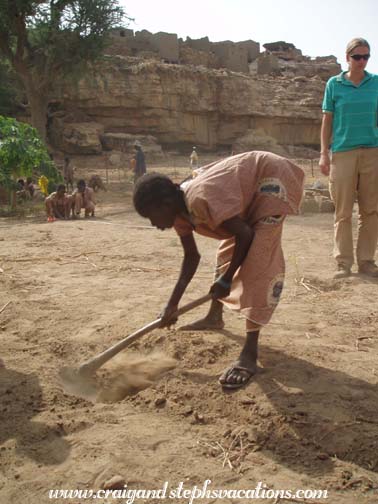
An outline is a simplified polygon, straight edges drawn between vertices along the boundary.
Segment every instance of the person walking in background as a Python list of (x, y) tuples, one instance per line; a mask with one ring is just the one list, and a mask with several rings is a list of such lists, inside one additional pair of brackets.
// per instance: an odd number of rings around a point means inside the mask
[(334, 230), (334, 254), (337, 264), (337, 270), (333, 278), (343, 278), (351, 275), (351, 269), (354, 262), (352, 223), (352, 215), (355, 198), (357, 193), (359, 212), (358, 233), (356, 255), (359, 273), (378, 278), (378, 268), (374, 260), (378, 237), (378, 75), (369, 73), (365, 69), (370, 56), (370, 45), (364, 38), (353, 38), (346, 47), (346, 58), (349, 69), (329, 79), (326, 86), (322, 107), (323, 115), (321, 130), (321, 155), (319, 163), (321, 172), (329, 177), (330, 193), (335, 206)]
[(146, 165), (144, 153), (141, 146), (139, 142), (136, 142), (134, 146), (135, 152), (135, 158), (134, 179), (134, 183), (142, 176), (146, 173)]
[(199, 159), (198, 158), (198, 154), (196, 150), (196, 148), (194, 145), (192, 152), (190, 156), (190, 165), (192, 169), (197, 168), (198, 168)]

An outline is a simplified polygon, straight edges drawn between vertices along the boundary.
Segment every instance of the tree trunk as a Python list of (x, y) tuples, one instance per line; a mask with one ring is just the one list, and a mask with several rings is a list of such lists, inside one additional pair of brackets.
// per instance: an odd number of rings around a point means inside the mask
[[(6, 50), (6, 54), (14, 69), (24, 84), (30, 110), (32, 126), (36, 128), (39, 133), (42, 140), (46, 143), (47, 137), (47, 120), (49, 88), (50, 81), (46, 79), (44, 81), (44, 76), (33, 63), (34, 52), (28, 47), (27, 40), (27, 31), (25, 21), (21, 14), (17, 14), (21, 7), (14, 7), (16, 20), (15, 19), (16, 27), (17, 50), (14, 52), (8, 44), (8, 36), (5, 44)], [(52, 79), (54, 74), (42, 72)], [(36, 4), (45, 2), (39, 1)], [(24, 3), (33, 3), (24, 1)], [(13, 4), (18, 2), (9, 2)]]
[(31, 120), (32, 126), (36, 128), (45, 144), (47, 143), (47, 126), (48, 98), (48, 94), (47, 90), (40, 89), (33, 85), (32, 78), (28, 75), (23, 78), (29, 105), (30, 106)]
[(17, 207), (17, 196), (16, 191), (12, 189), (10, 192), (10, 198), (9, 196), (10, 206), (11, 210), (15, 210)]
[(37, 91), (33, 90), (27, 93), (29, 105), (30, 105), (31, 121), (33, 127), (36, 128), (45, 144), (47, 143), (47, 120), (48, 104), (48, 100), (39, 90)]

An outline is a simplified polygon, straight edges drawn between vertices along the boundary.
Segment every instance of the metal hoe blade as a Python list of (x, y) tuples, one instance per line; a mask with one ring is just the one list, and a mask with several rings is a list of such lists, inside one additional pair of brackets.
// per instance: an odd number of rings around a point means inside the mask
[(80, 368), (70, 367), (63, 367), (59, 372), (59, 376), (60, 382), (65, 393), (83, 398), (83, 399), (95, 402), (97, 394), (97, 387), (95, 377), (92, 373), (84, 373), (80, 371)]

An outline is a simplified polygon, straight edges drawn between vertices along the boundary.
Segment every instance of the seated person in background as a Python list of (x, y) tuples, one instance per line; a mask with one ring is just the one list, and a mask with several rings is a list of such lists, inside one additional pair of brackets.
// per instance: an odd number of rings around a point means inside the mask
[(94, 190), (91, 188), (86, 186), (86, 182), (82, 179), (80, 179), (77, 184), (77, 188), (73, 194), (73, 207), (74, 211), (73, 216), (75, 218), (79, 216), (83, 207), (85, 210), (85, 216), (86, 218), (90, 216), (94, 217), (95, 206), (94, 195)]
[(32, 193), (29, 186), (29, 182), (30, 178), (28, 178), (26, 184), (23, 178), (17, 180), (16, 189), (16, 194), (19, 201), (24, 201), (32, 199), (34, 192), (34, 187), (32, 183)]
[(24, 179), (19, 179), (17, 180), (16, 189), (16, 194), (18, 199), (21, 200), (25, 200), (27, 199), (27, 195), (25, 189), (25, 183)]
[(25, 183), (24, 179), (21, 178), (17, 180), (16, 189), (17, 191), (21, 191), (25, 189)]
[(88, 186), (94, 190), (96, 192), (100, 189), (107, 191), (107, 190), (100, 176), (98, 175), (92, 175), (89, 180), (88, 182)]
[(72, 203), (73, 199), (72, 196), (66, 194), (66, 187), (63, 183), (57, 186), (57, 191), (52, 193), (46, 197), (45, 202), (48, 221), (52, 222), (56, 219), (68, 219), (70, 215), (70, 211), (72, 207)]

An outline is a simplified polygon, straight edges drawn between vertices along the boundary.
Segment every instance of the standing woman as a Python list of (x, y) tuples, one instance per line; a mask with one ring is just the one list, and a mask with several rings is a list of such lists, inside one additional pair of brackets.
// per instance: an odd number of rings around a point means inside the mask
[(361, 38), (353, 38), (346, 47), (346, 59), (349, 66), (348, 70), (329, 79), (326, 86), (322, 109), (323, 113), (321, 132), (321, 155), (319, 165), (322, 173), (329, 176), (330, 193), (335, 205), (334, 234), (334, 254), (337, 264), (337, 270), (333, 278), (349, 277), (354, 260), (352, 222), (352, 215), (355, 198), (357, 193), (359, 212), (358, 233), (356, 255), (359, 273), (378, 278), (378, 268), (374, 261), (378, 237), (378, 76), (365, 71), (370, 55), (370, 47), (368, 42)]

